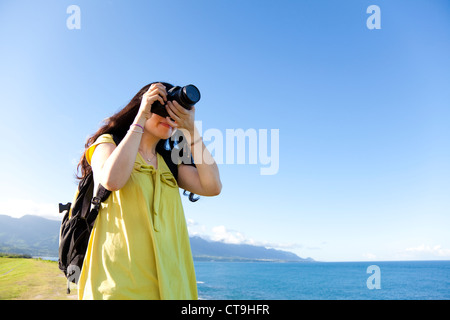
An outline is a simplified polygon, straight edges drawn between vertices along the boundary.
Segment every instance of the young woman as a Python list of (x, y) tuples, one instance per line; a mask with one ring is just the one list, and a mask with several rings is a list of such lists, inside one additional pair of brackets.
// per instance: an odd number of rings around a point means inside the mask
[[(79, 299), (197, 299), (197, 286), (185, 217), (178, 187), (205, 197), (218, 195), (222, 188), (216, 163), (204, 145), (194, 124), (195, 107), (188, 111), (176, 102), (167, 101), (167, 92), (172, 86), (166, 83), (153, 83), (141, 89), (125, 108), (106, 120), (105, 124), (86, 142), (86, 151), (78, 165), (82, 176), (93, 170), (95, 185), (101, 184), (112, 193), (102, 205), (91, 235), (78, 286)], [(195, 165), (177, 163), (178, 173), (175, 178), (167, 163), (171, 158), (161, 156), (174, 148), (170, 138), (175, 130), (180, 130), (191, 151)], [(152, 105), (157, 101), (164, 105), (170, 117), (164, 118), (151, 112)], [(115, 140), (121, 141), (116, 145)]]

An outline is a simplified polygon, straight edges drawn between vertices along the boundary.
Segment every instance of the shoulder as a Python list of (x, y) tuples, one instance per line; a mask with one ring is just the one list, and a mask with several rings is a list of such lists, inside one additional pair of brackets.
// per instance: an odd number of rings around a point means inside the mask
[(104, 135), (100, 135), (94, 143), (93, 145), (97, 145), (103, 143), (111, 143), (115, 144), (113, 137), (111, 134), (102, 134)]
[(99, 136), (95, 142), (90, 146), (87, 148), (85, 153), (86, 159), (90, 165), (91, 163), (92, 157), (95, 150), (97, 146), (101, 144), (108, 143), (113, 144), (115, 147), (116, 145), (113, 138), (111, 134), (104, 134), (100, 136)]

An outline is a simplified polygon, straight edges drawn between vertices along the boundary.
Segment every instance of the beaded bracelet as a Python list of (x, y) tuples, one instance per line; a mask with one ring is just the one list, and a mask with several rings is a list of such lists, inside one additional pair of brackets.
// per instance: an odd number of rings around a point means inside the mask
[(129, 131), (142, 134), (144, 133), (141, 131), (133, 130), (129, 129), (128, 132), (131, 132)]
[[(137, 124), (132, 124), (130, 127), (130, 129), (127, 131), (129, 131), (142, 134), (144, 133), (144, 129), (141, 125)], [(133, 126), (137, 126), (141, 128), (142, 130), (143, 131), (136, 130), (131, 128), (133, 127)]]

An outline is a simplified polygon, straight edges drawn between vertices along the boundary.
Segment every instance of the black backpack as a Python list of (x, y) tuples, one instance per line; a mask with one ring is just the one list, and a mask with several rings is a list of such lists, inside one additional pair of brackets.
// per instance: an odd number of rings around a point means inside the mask
[[(111, 192), (99, 184), (96, 195), (93, 197), (94, 183), (92, 171), (79, 182), (77, 196), (73, 204), (70, 202), (64, 205), (60, 203), (59, 208), (60, 213), (66, 212), (62, 221), (60, 232), (59, 253), (59, 259), (58, 261), (59, 269), (63, 271), (67, 279), (67, 293), (70, 294), (70, 282), (77, 284), (79, 279), (84, 258), (86, 253), (91, 232), (98, 214), (101, 203), (107, 200)], [(162, 141), (157, 147), (157, 152), (160, 153), (175, 178), (178, 179), (178, 169), (177, 164), (173, 163), (171, 159), (171, 151), (165, 148), (165, 141)], [(113, 134), (113, 139), (117, 146), (121, 139), (119, 139)], [(195, 201), (199, 198), (193, 199), (192, 192), (189, 196), (191, 201)], [(195, 165), (191, 156), (191, 165)]]
[(78, 188), (78, 193), (73, 205), (70, 202), (65, 205), (59, 203), (59, 209), (60, 213), (67, 211), (62, 221), (60, 232), (59, 255), (58, 265), (59, 269), (63, 271), (67, 279), (67, 293), (70, 293), (70, 282), (78, 283), (91, 232), (96, 218), (98, 214), (101, 202), (105, 201), (112, 192), (99, 185), (96, 196), (93, 197), (94, 182), (92, 172), (80, 181)]
[[(59, 202), (59, 213), (66, 211), (61, 224), (60, 232), (58, 265), (60, 270), (63, 271), (67, 279), (67, 293), (70, 294), (70, 282), (77, 284), (79, 279), (91, 232), (100, 208), (101, 203), (107, 200), (111, 192), (99, 184), (96, 196), (93, 195), (94, 185), (93, 172), (91, 171), (78, 183), (78, 192), (73, 204), (70, 202), (64, 205)], [(121, 141), (113, 134), (113, 141), (118, 145)]]

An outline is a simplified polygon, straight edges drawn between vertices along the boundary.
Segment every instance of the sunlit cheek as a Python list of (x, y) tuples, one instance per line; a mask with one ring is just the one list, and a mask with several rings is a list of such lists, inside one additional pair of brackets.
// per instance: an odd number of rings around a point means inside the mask
[(145, 129), (150, 132), (154, 132), (157, 127), (157, 126), (159, 122), (157, 118), (153, 113), (152, 116), (146, 121), (145, 125)]

